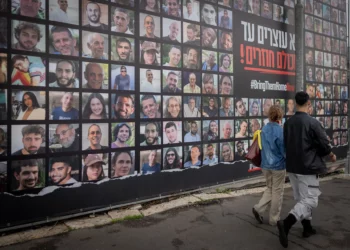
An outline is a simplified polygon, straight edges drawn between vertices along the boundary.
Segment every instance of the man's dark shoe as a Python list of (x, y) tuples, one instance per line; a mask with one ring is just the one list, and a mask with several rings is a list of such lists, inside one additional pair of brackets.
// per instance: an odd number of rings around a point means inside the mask
[(277, 225), (279, 233), (279, 240), (281, 245), (285, 248), (289, 247), (288, 246), (288, 241), (287, 234), (285, 230), (284, 222), (283, 220), (279, 220), (277, 223)]
[(304, 230), (302, 234), (303, 237), (306, 238), (310, 237), (311, 236), (316, 234), (316, 230), (313, 228), (310, 230)]
[(260, 215), (253, 207), (252, 211), (257, 221), (261, 224), (263, 224), (263, 217), (261, 216)]

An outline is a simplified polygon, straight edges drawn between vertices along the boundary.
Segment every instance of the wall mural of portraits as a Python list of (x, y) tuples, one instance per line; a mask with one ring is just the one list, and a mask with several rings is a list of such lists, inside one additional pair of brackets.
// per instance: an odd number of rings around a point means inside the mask
[[(293, 93), (278, 92), (275, 96), (269, 90), (238, 93), (241, 86), (250, 84), (239, 76), (242, 56), (237, 39), (240, 25), (234, 21), (241, 17), (269, 27), (282, 27), (294, 31), (295, 0), (221, 0), (217, 1), (173, 0), (49, 1), (35, 1), (27, 8), (21, 8), (22, 0), (0, 1), (0, 69), (0, 190), (18, 193), (29, 189), (36, 190), (49, 185), (70, 185), (77, 182), (97, 182), (106, 178), (124, 178), (139, 174), (150, 174), (164, 171), (211, 166), (224, 162), (244, 161), (254, 133), (269, 122), (267, 116), (271, 105), (279, 105), (284, 113), (283, 123), (297, 111)], [(308, 112), (322, 124), (333, 147), (347, 147), (348, 111), (348, 67), (345, 1), (315, 1), (305, 1), (304, 27), (305, 89), (311, 100)], [(29, 182), (22, 178), (22, 168), (27, 168), (34, 176)]]

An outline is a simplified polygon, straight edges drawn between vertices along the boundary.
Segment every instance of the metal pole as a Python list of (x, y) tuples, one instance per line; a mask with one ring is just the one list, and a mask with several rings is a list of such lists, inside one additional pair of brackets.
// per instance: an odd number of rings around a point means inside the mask
[(296, 5), (295, 8), (295, 33), (296, 63), (296, 92), (305, 90), (304, 89), (304, 54), (305, 56), (304, 49), (304, 7), (300, 0), (298, 0)]

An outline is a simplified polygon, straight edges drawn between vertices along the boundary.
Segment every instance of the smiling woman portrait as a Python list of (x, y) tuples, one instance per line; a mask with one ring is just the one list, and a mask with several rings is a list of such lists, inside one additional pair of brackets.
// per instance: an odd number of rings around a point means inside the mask
[(19, 114), (17, 118), (17, 120), (44, 120), (45, 118), (45, 109), (41, 108), (39, 104), (35, 95), (31, 92), (26, 92), (23, 94), (22, 101), (22, 109)]

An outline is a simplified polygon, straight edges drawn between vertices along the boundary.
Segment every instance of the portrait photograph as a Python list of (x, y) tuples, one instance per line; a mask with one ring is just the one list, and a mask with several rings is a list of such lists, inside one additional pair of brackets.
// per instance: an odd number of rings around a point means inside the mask
[(0, 53), (0, 85), (5, 84), (7, 84), (7, 78), (8, 80), (7, 73), (8, 67), (7, 58), (7, 54), (5, 53)]
[[(249, 119), (249, 137), (253, 137), (255, 132), (258, 130), (261, 130), (263, 124), (261, 119), (255, 118), (251, 119)], [(284, 111), (283, 112), (284, 114)]]
[[(134, 11), (133, 11), (119, 7), (110, 6), (111, 8), (111, 31), (114, 32), (122, 33), (130, 35), (134, 35), (135, 33), (135, 22), (134, 24), (135, 19), (135, 15)], [(108, 12), (109, 11), (105, 12), (108, 13)]]
[(232, 30), (232, 26), (233, 20), (232, 12), (233, 11), (222, 8), (219, 8), (218, 11), (219, 12), (218, 17), (219, 27), (221, 28), (228, 29)]
[(185, 118), (196, 117), (201, 117), (201, 96), (183, 96), (183, 104), (184, 116)]
[[(248, 0), (248, 6), (247, 10), (249, 14), (250, 13), (255, 15), (260, 16), (260, 0)], [(291, 0), (293, 3), (294, 5), (294, 0)]]
[[(226, 114), (224, 109), (222, 109), (221, 104), (221, 99), (217, 97), (213, 96), (203, 96), (202, 101), (202, 113), (203, 117), (217, 117), (221, 112), (223, 116), (224, 115)], [(233, 116), (232, 112), (231, 111), (230, 115)]]
[(133, 91), (135, 91), (135, 67), (133, 66), (112, 64), (111, 67), (111, 83), (110, 88), (114, 90)]
[(80, 129), (79, 124), (69, 123), (64, 123), (62, 124), (50, 124), (49, 127), (49, 148), (50, 152), (54, 153), (67, 152), (74, 152), (79, 150), (80, 148)]
[(325, 114), (325, 110), (324, 108), (325, 104), (324, 101), (322, 101), (318, 100), (317, 102), (316, 100), (316, 115), (323, 115)]
[(7, 125), (0, 125), (0, 157), (4, 157), (7, 156), (8, 152), (7, 154), (8, 149), (7, 145), (8, 135), (8, 130)]
[(163, 96), (163, 118), (181, 118), (182, 116), (182, 96)]
[(140, 63), (143, 64), (156, 66), (160, 66), (161, 62), (161, 47), (160, 43), (158, 43), (150, 41), (142, 41), (141, 39), (140, 44)]
[(79, 25), (79, 1), (71, 0), (58, 0), (56, 1), (49, 1), (49, 20), (52, 21), (66, 23), (75, 25)]
[(235, 152), (234, 149), (234, 142), (224, 142), (220, 143), (220, 162), (232, 162), (234, 159)]
[(183, 68), (188, 69), (200, 69), (201, 65), (200, 56), (200, 50), (199, 48), (189, 47), (183, 47)]
[(105, 31), (109, 30), (108, 23), (108, 5), (97, 2), (92, 2), (88, 0), (82, 0), (81, 11), (82, 9), (82, 15), (81, 17), (82, 21), (82, 25), (84, 28), (88, 28), (97, 29)]
[(314, 34), (310, 32), (305, 32), (305, 46), (308, 47), (313, 48), (314, 46)]
[(143, 10), (150, 12), (159, 13), (160, 11), (161, 1), (157, 0), (140, 0), (139, 5), (140, 9)]
[(219, 110), (219, 116), (222, 117), (230, 117), (234, 116), (234, 102), (232, 97), (220, 97), (219, 100), (220, 105)]
[(46, 38), (45, 25), (29, 22), (24, 21), (12, 20), (12, 24), (13, 30), (11, 38), (11, 45), (12, 49), (24, 51), (39, 52), (46, 52)]
[(140, 151), (140, 172), (144, 175), (157, 173), (161, 171), (162, 169), (162, 156), (161, 149), (153, 149), (155, 150), (150, 150)]
[(191, 93), (200, 94), (201, 92), (201, 75), (199, 72), (195, 72), (183, 71), (182, 74), (182, 85), (183, 93)]
[(243, 138), (248, 137), (248, 120), (246, 119), (236, 119), (235, 122), (235, 138)]
[(26, 17), (41, 19), (43, 20), (46, 19), (46, 1), (40, 0), (36, 1), (31, 4), (27, 4), (22, 0), (11, 0), (11, 10), (12, 14), (21, 16)]
[(60, 59), (50, 58), (49, 63), (49, 73), (47, 81), (49, 86), (49, 87), (56, 88), (79, 88), (79, 84), (80, 82), (79, 78), (81, 74), (79, 66), (79, 62), (67, 59)]
[(111, 97), (111, 118), (114, 119), (131, 119), (135, 118), (135, 95), (131, 95), (126, 93), (125, 94), (119, 93), (121, 94), (112, 94)]
[(202, 26), (201, 33), (201, 43), (202, 47), (211, 48), (217, 48), (217, 29), (212, 29), (214, 28)]
[(234, 124), (234, 120), (232, 119), (228, 120), (220, 120), (220, 131), (221, 131), (220, 135), (220, 139), (229, 140), (234, 138), (234, 128), (235, 128)]
[(11, 191), (17, 192), (18, 191), (24, 191), (39, 188), (45, 187), (45, 177), (46, 173), (45, 168), (45, 158), (35, 158), (37, 159), (15, 160), (11, 161), (11, 167), (10, 171), (9, 176), (11, 176)]
[(200, 20), (199, 16), (200, 6), (199, 1), (191, 0), (184, 0), (182, 1), (183, 11), (183, 18), (189, 20), (197, 22), (201, 21)]
[[(323, 18), (329, 20), (330, 20), (330, 8), (331, 10), (330, 6), (329, 6), (325, 4), (323, 4)], [(324, 0), (323, 2), (325, 2)]]
[(82, 55), (83, 57), (96, 59), (103, 60), (108, 60), (108, 50), (109, 52), (108, 46), (109, 40), (108, 35), (100, 33), (96, 33), (88, 31), (83, 31), (82, 34)]
[(162, 92), (165, 93), (174, 94), (178, 94), (182, 93), (182, 73), (181, 71), (169, 70), (162, 70), (162, 83), (163, 81)]
[(9, 181), (8, 182), (7, 167), (7, 161), (0, 161), (0, 193), (7, 192), (7, 185)]
[(202, 6), (201, 13), (201, 22), (203, 22), (206, 24), (214, 26), (217, 26), (217, 7), (211, 4), (204, 3)]
[(182, 55), (181, 51), (181, 47), (177, 45), (169, 44), (162, 44), (162, 66), (169, 67), (181, 68), (182, 62), (181, 55)]
[(219, 121), (217, 120), (203, 120), (202, 123), (202, 140), (203, 142), (210, 141), (214, 141), (219, 140)]
[(235, 100), (234, 105), (235, 111), (235, 115), (240, 117), (244, 117), (248, 116), (248, 111), (249, 107), (248, 98), (244, 98), (236, 97)]
[(260, 110), (261, 104), (261, 99), (254, 99), (250, 98), (249, 101), (249, 116), (260, 116), (261, 114), (261, 108)]
[(219, 72), (229, 73), (233, 73), (234, 68), (233, 63), (234, 62), (233, 58), (233, 54), (221, 53), (219, 53)]
[(79, 30), (60, 26), (56, 26), (50, 25), (49, 28), (50, 35), (48, 40), (49, 44), (49, 50), (50, 54), (58, 55), (73, 56), (79, 56), (80, 52), (79, 49), (80, 43)]
[(106, 178), (108, 178), (109, 166), (109, 157), (108, 153), (99, 153), (97, 154), (90, 154), (82, 155), (82, 178), (82, 182), (97, 182)]
[(0, 12), (8, 12), (8, 4), (9, 0), (0, 0)]
[(140, 68), (140, 78), (139, 78), (141, 82), (140, 87), (140, 92), (155, 93), (160, 93), (161, 87), (161, 71), (156, 69), (144, 68)]
[(163, 122), (162, 132), (163, 136), (163, 145), (166, 144), (173, 144), (182, 143), (182, 121), (166, 121), (168, 122)]
[(340, 106), (340, 102), (338, 101), (333, 101), (333, 114), (336, 115), (340, 115), (341, 113)]
[(235, 146), (234, 148), (235, 150), (234, 161), (246, 161), (245, 155), (248, 153), (249, 143), (248, 145), (248, 140), (238, 140), (234, 142)]
[(193, 46), (191, 45), (200, 46), (200, 40), (201, 36), (200, 29), (201, 31), (200, 25), (191, 23), (183, 22), (183, 44)]
[(37, 124), (33, 125), (27, 124), (25, 125), (12, 125), (11, 129), (11, 152), (13, 156), (22, 155), (27, 155), (46, 154), (46, 132), (44, 124)]
[(30, 86), (34, 86), (45, 87), (46, 85), (46, 59), (44, 58), (33, 56), (26, 56), (17, 54), (19, 55), (12, 55), (11, 62), (12, 69), (11, 80), (12, 85)]
[(49, 99), (49, 110), (50, 120), (75, 120), (79, 119), (79, 93), (73, 92), (66, 92), (50, 91)]
[(97, 119), (108, 119), (109, 117), (109, 106), (108, 108), (109, 100), (109, 95), (106, 93), (89, 93), (83, 92), (82, 95), (82, 119), (92, 120)]
[(333, 116), (333, 128), (332, 126), (333, 130), (339, 130), (340, 128), (340, 118), (342, 117), (338, 116)]
[(92, 62), (82, 62), (82, 88), (84, 89), (105, 90), (109, 89), (108, 82), (109, 84), (109, 64)]
[[(140, 37), (159, 39), (160, 39), (161, 35), (161, 21), (160, 17), (157, 16), (144, 13), (140, 13), (139, 18), (139, 23), (140, 31), (139, 33)], [(156, 1), (154, 0), (147, 0), (147, 2)]]
[(310, 30), (313, 31), (314, 29), (313, 25), (314, 19), (313, 17), (309, 15), (305, 15), (305, 28), (306, 30)]
[[(268, 19), (272, 19), (273, 11), (273, 6), (271, 2), (265, 1), (261, 1), (261, 16)], [(238, 1), (242, 2), (245, 0), (235, 0)]]
[(323, 26), (322, 24), (323, 28), (323, 34), (326, 35), (330, 36), (331, 35), (331, 31), (330, 24), (331, 26), (330, 22), (326, 21), (323, 20)]
[(5, 89), (0, 89), (0, 120), (5, 120), (9, 119), (7, 117), (7, 90)]
[(137, 171), (135, 171), (135, 153), (134, 149), (129, 151), (121, 151), (115, 152), (111, 154), (111, 165), (110, 174), (111, 178), (118, 178), (131, 175), (137, 174)]
[(179, 21), (167, 18), (162, 18), (163, 29), (162, 32), (162, 41), (164, 42), (168, 42), (178, 44), (180, 44), (182, 41), (181, 37), (182, 33), (181, 26), (181, 22)]
[(141, 122), (140, 127), (140, 146), (148, 146), (161, 145), (162, 143), (162, 127), (160, 122), (150, 121), (146, 122)]
[[(285, 99), (275, 99), (274, 102), (275, 105), (279, 106), (282, 110), (283, 114), (285, 113)], [(323, 89), (323, 84), (322, 86), (322, 91)]]
[(197, 144), (193, 145), (188, 145), (184, 146), (184, 161), (183, 159), (184, 164), (184, 168), (200, 167), (203, 165), (202, 160), (203, 156), (202, 155), (202, 147), (200, 144)]
[(182, 161), (183, 152), (182, 147), (166, 147), (168, 148), (163, 148), (163, 170), (179, 169), (183, 169), (183, 159)]
[(12, 120), (45, 120), (46, 116), (46, 91), (30, 91), (16, 90), (12, 90), (11, 96), (12, 96), (11, 102), (12, 108), (12, 115), (11, 113)]
[[(331, 53), (328, 53), (324, 52), (324, 66), (327, 67), (331, 67), (332, 65), (332, 59), (331, 59), (332, 57)], [(325, 71), (326, 73), (326, 68)]]
[(140, 118), (147, 119), (161, 118), (162, 116), (161, 103), (161, 96), (159, 95), (146, 94), (140, 96)]
[(208, 144), (203, 144), (203, 165), (206, 166), (210, 165), (209, 166), (218, 164), (219, 160), (218, 155), (219, 157), (219, 143), (210, 143)]
[(181, 16), (181, 1), (179, 0), (162, 0), (162, 10), (163, 14), (174, 17), (176, 17), (180, 18)]
[(111, 144), (110, 148), (114, 149), (116, 148), (131, 147), (135, 146), (135, 139), (136, 135), (135, 124), (134, 122), (121, 122), (117, 123), (111, 123)]
[(314, 19), (314, 32), (316, 32), (322, 34), (323, 32), (323, 23), (321, 19), (315, 18)]
[(202, 93), (205, 94), (210, 94), (210, 95), (214, 94), (218, 94), (218, 75), (214, 74), (207, 73), (203, 73), (202, 76)]
[(111, 42), (111, 56), (111, 60), (113, 60), (123, 62), (134, 62), (135, 58), (134, 53), (136, 52), (132, 49), (135, 48), (135, 41), (133, 38), (129, 38), (116, 36), (110, 36)]
[(109, 144), (109, 132), (108, 123), (85, 123), (83, 124), (82, 125), (82, 150), (104, 150), (109, 149), (108, 142)]
[(199, 120), (190, 120), (188, 121), (183, 121), (184, 133), (184, 142), (200, 142), (201, 140), (202, 130), (201, 121)]
[(213, 51), (206, 50), (202, 50), (202, 70), (209, 71), (218, 71), (219, 66), (218, 65), (218, 56), (217, 52)]
[(231, 51), (232, 51), (233, 47), (233, 37), (232, 32), (219, 30), (219, 36), (218, 38), (219, 48), (224, 50)]
[(71, 156), (61, 156), (51, 157), (49, 160), (49, 174), (48, 172), (49, 180), (49, 185), (53, 185), (62, 186), (68, 185), (76, 183), (81, 180), (80, 179), (80, 175), (81, 161), (79, 156), (78, 155), (75, 155)]

